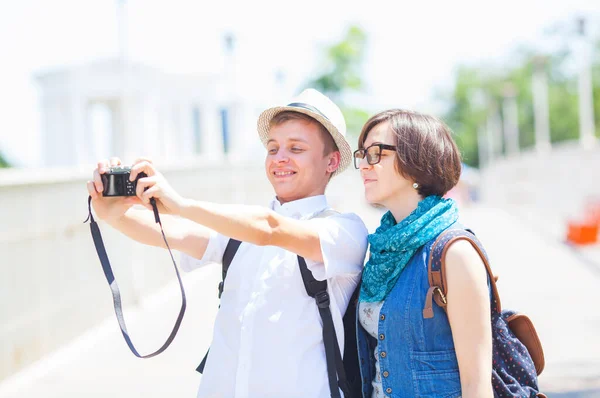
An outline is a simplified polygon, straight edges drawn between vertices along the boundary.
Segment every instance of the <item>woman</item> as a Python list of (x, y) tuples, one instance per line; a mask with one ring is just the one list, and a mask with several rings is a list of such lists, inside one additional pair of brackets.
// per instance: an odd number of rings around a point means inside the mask
[(359, 299), (357, 337), (363, 385), (363, 396), (367, 398), (390, 397), (492, 397), (492, 341), (490, 313), (490, 299), (485, 268), (476, 250), (466, 240), (450, 244), (446, 254), (447, 312), (434, 305), (434, 318), (424, 320), (422, 312), (428, 287), (427, 261), (431, 246), (440, 233), (457, 223), (458, 213), (454, 200), (441, 198), (458, 182), (461, 170), (460, 154), (447, 125), (434, 117), (402, 110), (387, 110), (367, 120), (359, 138), (358, 149), (354, 154), (355, 166), (360, 169), (368, 202), (386, 207), (387, 211), (375, 233), (369, 235), (370, 257), (364, 269)]

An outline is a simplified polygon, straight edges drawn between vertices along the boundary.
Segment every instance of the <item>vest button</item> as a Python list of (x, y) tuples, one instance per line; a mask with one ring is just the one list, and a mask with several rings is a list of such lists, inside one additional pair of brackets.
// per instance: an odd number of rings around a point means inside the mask
[(384, 340), (385, 339), (385, 335), (384, 334), (380, 334), (379, 337), (380, 340)]
[(387, 355), (385, 351), (383, 352), (381, 352), (380, 356), (383, 358), (385, 358)]
[(381, 321), (385, 320), (385, 315), (383, 314), (380, 315), (380, 320), (383, 320)]
[(388, 387), (386, 390), (386, 393), (390, 394), (392, 391), (392, 389)]
[(383, 375), (386, 379), (389, 375), (389, 372), (388, 371), (384, 371), (383, 374)]

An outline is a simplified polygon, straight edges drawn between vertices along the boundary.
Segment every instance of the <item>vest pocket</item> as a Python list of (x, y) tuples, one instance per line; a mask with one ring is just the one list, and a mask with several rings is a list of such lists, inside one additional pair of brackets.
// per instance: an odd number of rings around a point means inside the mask
[(461, 396), (461, 389), (459, 371), (454, 349), (446, 351), (411, 352), (411, 363), (414, 389), (416, 396), (424, 398), (452, 398)]

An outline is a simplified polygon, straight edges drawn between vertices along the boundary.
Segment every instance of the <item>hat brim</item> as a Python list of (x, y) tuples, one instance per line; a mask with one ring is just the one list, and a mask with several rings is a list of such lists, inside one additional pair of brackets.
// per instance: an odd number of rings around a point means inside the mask
[(270, 108), (262, 112), (258, 119), (257, 126), (259, 136), (264, 146), (267, 147), (269, 129), (271, 120), (278, 114), (285, 111), (291, 111), (301, 113), (309, 116), (313, 118), (323, 125), (330, 133), (340, 152), (341, 156), (341, 160), (338, 169), (334, 172), (332, 176), (336, 176), (345, 170), (350, 164), (352, 160), (352, 151), (350, 145), (346, 139), (331, 122), (327, 118), (320, 114), (307, 109), (291, 106), (282, 106)]

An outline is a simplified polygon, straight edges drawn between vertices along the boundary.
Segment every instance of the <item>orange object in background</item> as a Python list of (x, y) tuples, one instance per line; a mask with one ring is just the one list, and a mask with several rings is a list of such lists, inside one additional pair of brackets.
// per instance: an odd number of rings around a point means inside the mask
[(567, 224), (567, 242), (576, 245), (588, 245), (600, 242), (600, 200), (596, 199), (593, 199), (588, 201), (584, 207), (582, 217), (575, 220), (569, 220)]
[(576, 222), (572, 221), (568, 223), (567, 242), (578, 245), (585, 245), (597, 243), (598, 239), (599, 227), (598, 223)]

